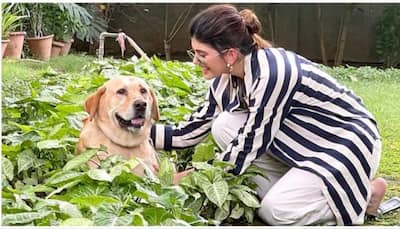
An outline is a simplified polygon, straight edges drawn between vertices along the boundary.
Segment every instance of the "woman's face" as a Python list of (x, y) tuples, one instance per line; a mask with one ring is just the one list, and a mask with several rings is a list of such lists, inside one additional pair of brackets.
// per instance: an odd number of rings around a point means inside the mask
[(197, 40), (194, 36), (191, 40), (191, 45), (195, 55), (194, 54), (193, 63), (198, 65), (202, 68), (202, 72), (205, 79), (209, 80), (216, 77), (221, 75), (223, 73), (228, 73), (226, 63), (223, 57), (224, 53), (220, 53), (209, 45), (201, 42)]

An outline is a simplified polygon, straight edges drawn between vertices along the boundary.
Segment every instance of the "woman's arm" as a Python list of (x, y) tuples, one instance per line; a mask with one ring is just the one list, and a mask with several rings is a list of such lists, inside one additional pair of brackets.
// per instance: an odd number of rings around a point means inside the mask
[(202, 106), (199, 107), (196, 112), (191, 115), (188, 121), (180, 123), (178, 127), (167, 125), (157, 124), (152, 126), (151, 135), (152, 140), (156, 149), (163, 149), (167, 150), (176, 149), (180, 149), (190, 147), (195, 145), (201, 142), (207, 135), (211, 129), (212, 122), (214, 118), (220, 111), (213, 94), (211, 86), (207, 93), (205, 101)]

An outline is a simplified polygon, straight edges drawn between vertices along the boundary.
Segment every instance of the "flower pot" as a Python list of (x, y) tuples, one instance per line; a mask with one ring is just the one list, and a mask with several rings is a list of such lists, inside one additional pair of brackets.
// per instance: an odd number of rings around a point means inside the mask
[(2, 44), (1, 49), (2, 53), (2, 57), (4, 57), (4, 54), (7, 47), (10, 41), (11, 40), (2, 40)]
[(67, 55), (69, 53), (71, 46), (74, 41), (74, 39), (70, 39), (67, 43), (66, 41), (64, 45), (61, 49), (60, 55), (63, 56), (63, 55)]
[(46, 61), (50, 59), (51, 55), (51, 53), (52, 43), (54, 35), (47, 35), (49, 36), (37, 37), (27, 38), (27, 40), (30, 51), (34, 58), (35, 58)]
[(20, 59), (22, 54), (23, 46), (26, 33), (27, 32), (11, 32), (9, 35), (10, 42), (8, 45), (6, 50), (5, 51), (4, 57), (16, 59)]
[(64, 42), (53, 41), (52, 44), (51, 53), (51, 57), (56, 57), (60, 55), (62, 49), (65, 44)]

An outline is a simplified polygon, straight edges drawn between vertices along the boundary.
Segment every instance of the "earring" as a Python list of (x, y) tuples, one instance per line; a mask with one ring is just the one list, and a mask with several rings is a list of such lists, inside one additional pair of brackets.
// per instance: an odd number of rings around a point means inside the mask
[(229, 73), (232, 73), (233, 69), (233, 68), (232, 64), (229, 63), (225, 66), (229, 69)]

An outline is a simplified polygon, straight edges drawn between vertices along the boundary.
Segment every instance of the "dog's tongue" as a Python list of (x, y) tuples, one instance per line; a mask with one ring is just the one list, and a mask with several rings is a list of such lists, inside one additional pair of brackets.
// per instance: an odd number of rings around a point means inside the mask
[(144, 125), (145, 119), (143, 118), (135, 118), (131, 120), (131, 124), (135, 127), (140, 127)]

